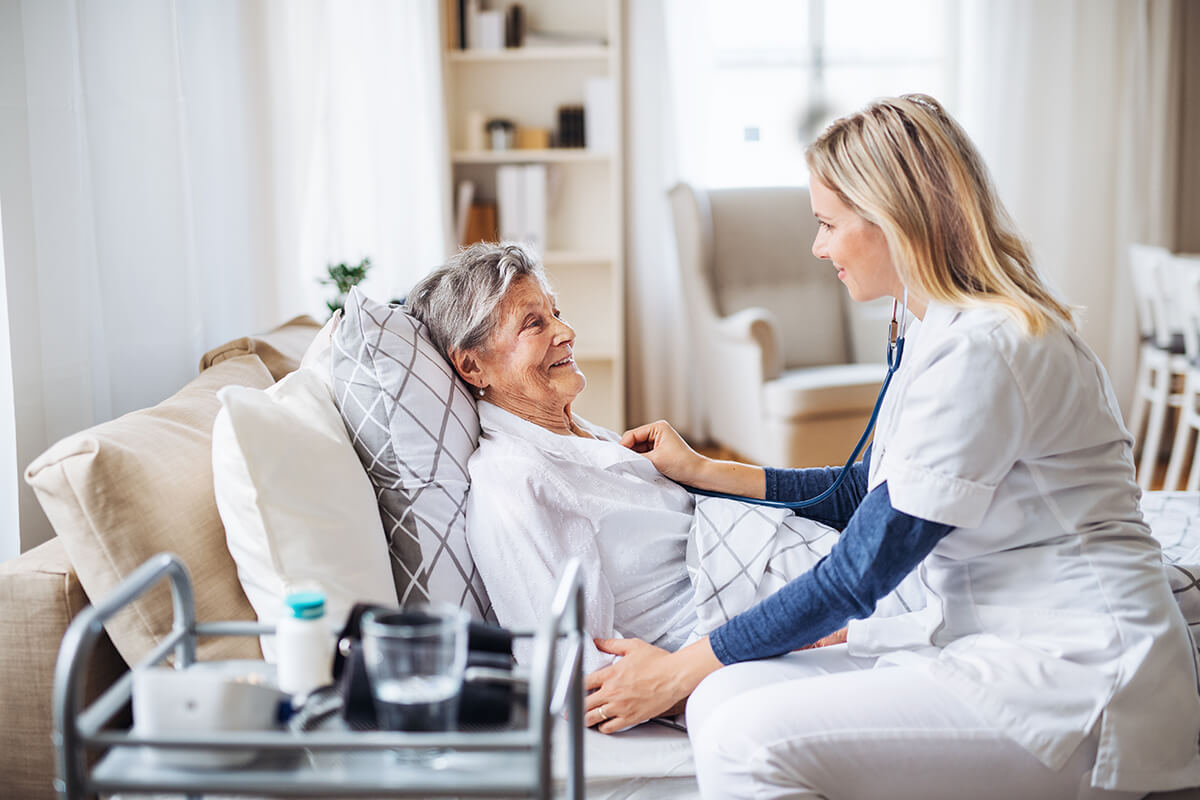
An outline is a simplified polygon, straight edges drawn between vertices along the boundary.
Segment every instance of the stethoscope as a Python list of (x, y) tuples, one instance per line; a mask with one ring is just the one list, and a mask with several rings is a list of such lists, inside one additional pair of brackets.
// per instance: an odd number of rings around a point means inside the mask
[[(893, 377), (900, 366), (905, 342), (905, 325), (907, 314), (907, 289), (904, 289), (902, 304), (893, 299), (892, 315), (889, 327), (887, 353), (888, 370), (867, 425), (840, 474), (830, 487), (813, 498), (795, 501), (781, 501), (747, 497), (700, 489), (684, 485), (689, 492), (704, 496), (737, 500), (770, 507), (790, 509), (799, 509), (817, 504), (834, 494), (844, 481), (852, 466), (858, 459), (876, 423), (883, 400)], [(896, 312), (899, 304), (899, 318)]]

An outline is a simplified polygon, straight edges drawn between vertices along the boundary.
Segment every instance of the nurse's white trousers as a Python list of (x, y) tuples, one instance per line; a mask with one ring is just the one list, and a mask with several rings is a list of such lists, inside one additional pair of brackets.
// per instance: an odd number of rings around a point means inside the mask
[(833, 800), (879, 799), (896, 800), (1051, 798), (1058, 800), (1134, 798), (1141, 795), (1097, 790), (1088, 785), (1096, 751), (1095, 736), (1085, 740), (1061, 771), (1053, 771), (985, 721), (918, 666), (874, 666), (874, 659), (854, 658), (840, 645), (793, 653), (780, 658), (739, 664), (720, 669), (702, 682), (687, 704), (687, 720), (701, 792), (704, 798), (829, 798)]

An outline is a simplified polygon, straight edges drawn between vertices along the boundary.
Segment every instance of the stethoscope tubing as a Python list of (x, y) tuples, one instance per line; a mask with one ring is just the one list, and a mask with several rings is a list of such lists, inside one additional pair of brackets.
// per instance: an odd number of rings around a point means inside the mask
[[(815, 497), (793, 501), (782, 501), (748, 497), (700, 489), (686, 484), (679, 484), (692, 493), (703, 496), (737, 500), (763, 506), (793, 510), (813, 506), (832, 496), (840, 487), (849, 473), (852, 466), (858, 459), (875, 426), (883, 401), (892, 379), (900, 365), (903, 354), (905, 338), (902, 328), (907, 311), (907, 291), (905, 291), (903, 307), (898, 326), (896, 314), (896, 302), (893, 303), (893, 314), (888, 338), (887, 359), (888, 370), (876, 400), (868, 423), (845, 465), (832, 485)], [(899, 328), (899, 335), (895, 334)]]

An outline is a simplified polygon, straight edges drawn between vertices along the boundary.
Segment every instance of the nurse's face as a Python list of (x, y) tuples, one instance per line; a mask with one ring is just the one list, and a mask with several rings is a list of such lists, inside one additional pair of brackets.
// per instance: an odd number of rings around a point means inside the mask
[(870, 301), (884, 296), (899, 297), (903, 294), (903, 285), (895, 268), (882, 230), (849, 207), (828, 187), (813, 176), (810, 186), (810, 195), (813, 212), (819, 223), (819, 229), (812, 248), (813, 255), (821, 259), (830, 261), (853, 299), (860, 302)]

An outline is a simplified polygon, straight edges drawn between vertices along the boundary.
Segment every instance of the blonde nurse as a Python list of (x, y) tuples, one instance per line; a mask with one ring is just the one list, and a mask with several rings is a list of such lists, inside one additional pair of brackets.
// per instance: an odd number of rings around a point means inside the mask
[[(1130, 442), (1104, 369), (1073, 329), (1070, 311), (1046, 289), (1002, 209), (981, 159), (963, 131), (932, 97), (909, 95), (881, 100), (832, 124), (808, 150), (812, 205), (821, 226), (812, 251), (831, 264), (855, 301), (907, 295), (913, 317), (902, 362), (881, 411), (872, 449), (831, 499), (803, 512), (838, 522), (840, 542), (814, 569), (708, 636), (672, 654), (636, 640), (600, 640), (598, 647), (624, 657), (588, 677), (588, 723), (611, 733), (650, 718), (689, 697), (686, 716), (704, 797), (1073, 798), (1123, 797), (1200, 784), (1200, 701), (1190, 636), (1165, 580), (1158, 547), (1141, 519)], [(709, 460), (693, 452), (665, 422), (628, 431), (623, 440), (672, 478), (699, 488), (771, 499), (814, 496), (841, 470), (777, 470)], [(898, 616), (868, 619), (878, 599), (914, 569), (925, 589), (925, 608)]]

